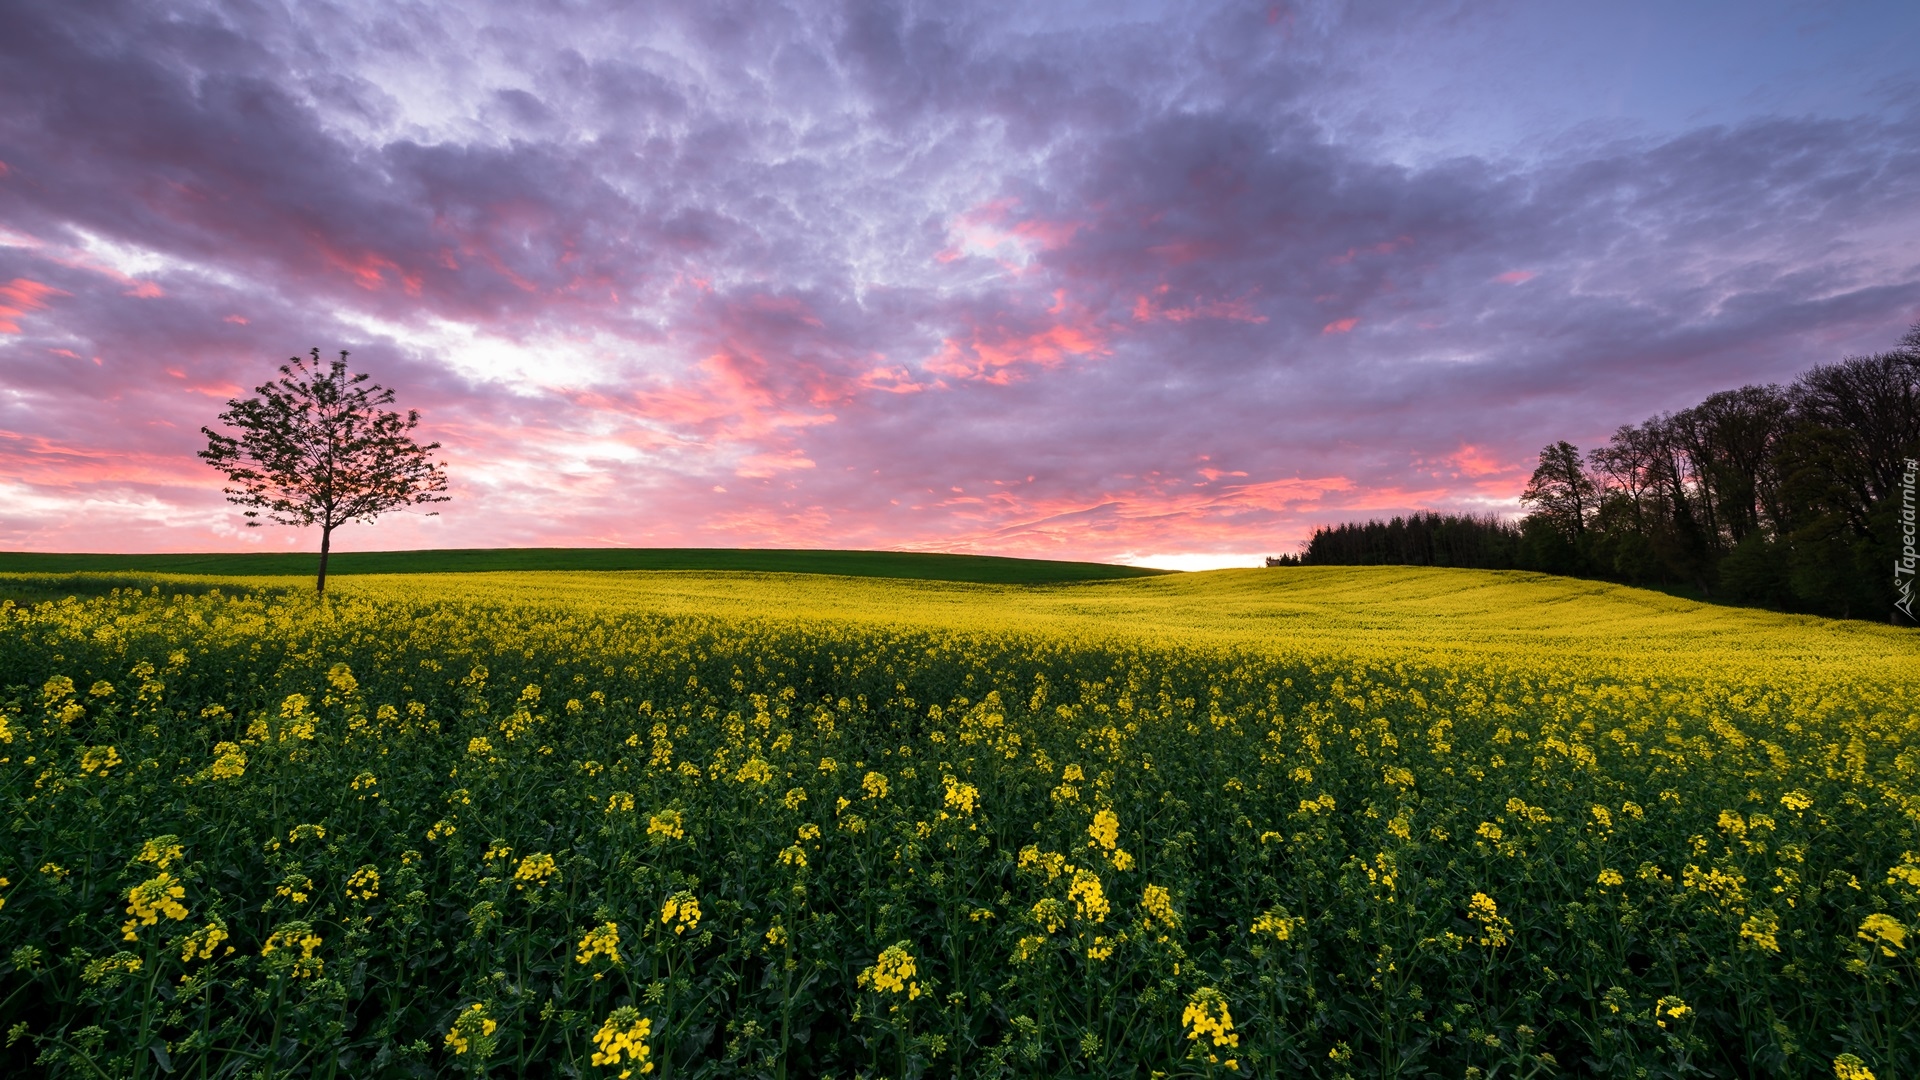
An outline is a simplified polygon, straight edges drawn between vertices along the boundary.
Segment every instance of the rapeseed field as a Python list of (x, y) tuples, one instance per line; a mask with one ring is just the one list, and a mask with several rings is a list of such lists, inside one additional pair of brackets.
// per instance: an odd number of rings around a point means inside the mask
[(9, 1073), (61, 1076), (1178, 1077), (1915, 1076), (1920, 1063), (1920, 714), (1911, 637), (1894, 629), (1704, 606), (1606, 585), (1516, 574), (1331, 567), (1017, 587), (749, 574), (489, 574), (343, 578), (327, 606), (270, 581), (75, 582), (88, 598), (0, 608), (0, 1018)]

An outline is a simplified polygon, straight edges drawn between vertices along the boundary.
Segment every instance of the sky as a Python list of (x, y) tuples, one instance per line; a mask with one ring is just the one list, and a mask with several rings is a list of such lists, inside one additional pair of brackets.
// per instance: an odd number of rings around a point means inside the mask
[(1896, 2), (1078, 3), (406, 2), (198, 3), (20, 0), (0, 7), (0, 550), (223, 551), (317, 549), (314, 530), (247, 528), (198, 452), (224, 406), (315, 346), (393, 389), (448, 465), (450, 503), (342, 528), (334, 550), (520, 546), (792, 547), (933, 550), (1205, 568), (1296, 550), (1317, 525), (1423, 510), (1510, 514), (1543, 444), (1599, 445), (1616, 428), (1744, 384), (1786, 382), (1811, 365), (1890, 348), (1920, 313), (1920, 5)]

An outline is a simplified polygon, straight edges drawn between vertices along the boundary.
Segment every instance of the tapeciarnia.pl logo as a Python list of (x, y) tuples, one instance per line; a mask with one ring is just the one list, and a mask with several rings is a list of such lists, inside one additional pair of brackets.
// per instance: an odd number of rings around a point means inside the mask
[(1902, 543), (1900, 557), (1894, 562), (1894, 582), (1897, 595), (1895, 606), (1910, 622), (1916, 621), (1912, 610), (1914, 578), (1916, 570), (1916, 521), (1915, 488), (1916, 471), (1920, 471), (1920, 461), (1907, 457), (1902, 478), (1902, 502), (1900, 521)]

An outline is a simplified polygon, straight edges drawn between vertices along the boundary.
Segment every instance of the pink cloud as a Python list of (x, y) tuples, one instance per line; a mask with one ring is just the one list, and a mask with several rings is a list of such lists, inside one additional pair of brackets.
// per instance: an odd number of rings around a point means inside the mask
[(1516, 496), (1531, 472), (1534, 463), (1530, 458), (1506, 456), (1491, 447), (1463, 442), (1454, 452), (1428, 458), (1415, 457), (1415, 465), (1437, 480), (1466, 482), (1465, 490), (1477, 492), (1505, 501)]
[(44, 283), (21, 277), (16, 277), (6, 284), (0, 286), (0, 333), (20, 333), (20, 328), (16, 320), (30, 311), (46, 310), (48, 306), (45, 301), (45, 297), (72, 295), (64, 291)]
[(813, 469), (817, 463), (807, 458), (798, 448), (782, 452), (751, 454), (741, 458), (734, 471), (737, 476), (744, 478), (769, 478), (783, 472), (799, 469)]
[[(204, 36), (227, 31), (127, 5), (122, 32), (103, 36), (61, 5), (33, 6), (2, 82), (15, 89), (0, 270), (1, 395), (0, 486), (55, 508), (31, 523), (12, 501), (0, 515), (0, 546), (209, 549), (241, 544), (213, 473), (192, 457), (221, 400), (265, 380), (288, 353), (345, 347), (424, 418), (454, 464), (455, 500), (437, 520), (395, 517), (342, 538), (348, 546), (710, 543), (899, 547), (1113, 558), (1129, 552), (1280, 549), (1315, 525), (1374, 514), (1511, 505), (1535, 447), (1562, 436), (1589, 447), (1615, 427), (1745, 381), (1785, 381), (1810, 363), (1887, 346), (1916, 315), (1903, 229), (1912, 216), (1911, 125), (1881, 117), (1753, 119), (1604, 146), (1570, 135), (1539, 161), (1394, 164), (1317, 122), (1316, 50), (1246, 48), (1265, 5), (1061, 27), (1043, 40), (940, 10), (859, 17), (860, 33), (818, 34), (774, 12), (744, 38), (692, 26), (637, 29), (544, 11), (497, 10), (505, 53), (443, 55), (464, 30), (429, 13), (385, 37), (374, 68), (355, 47), (289, 55), (290, 42), (364, 37), (360, 14), (309, 20), (273, 7), (236, 50)], [(474, 62), (524, 87), (519, 113), (421, 131), (388, 76), (394, 63)], [(1746, 249), (1739, 206), (1769, 206), (1766, 242)], [(1526, 304), (1489, 303), (1484, 284), (1538, 281)], [(1591, 268), (1584, 289), (1535, 269), (1561, 260)], [(325, 103), (279, 77), (290, 65), (323, 80)], [(720, 88), (696, 73), (740, 70), (766, 81)], [(1353, 332), (1370, 310), (1365, 350), (1316, 339)], [(373, 129), (340, 124), (362, 92)], [(581, 33), (614, 46), (575, 63)], [(193, 267), (136, 281), (122, 267)], [(1322, 31), (1376, 33), (1336, 14)]]
[(339, 249), (323, 238), (315, 236), (314, 243), (324, 264), (347, 275), (362, 289), (373, 291), (385, 287), (389, 273), (400, 284), (407, 296), (418, 297), (421, 293), (424, 278), (418, 273), (406, 272), (392, 259), (372, 251), (348, 252)]
[(1137, 322), (1150, 322), (1157, 319), (1178, 323), (1194, 320), (1217, 320), (1255, 324), (1267, 323), (1269, 317), (1253, 309), (1250, 295), (1232, 299), (1195, 297), (1189, 304), (1169, 304), (1163, 299), (1170, 290), (1164, 283), (1155, 292), (1162, 300), (1157, 301), (1144, 294), (1137, 296), (1131, 309), (1132, 319)]
[(1003, 385), (1019, 377), (1014, 369), (1021, 365), (1053, 368), (1070, 356), (1098, 355), (1104, 348), (1100, 334), (1092, 328), (1066, 325), (1055, 325), (1033, 333), (1022, 335), (998, 332), (976, 333), (970, 342), (962, 343), (950, 338), (943, 340), (941, 351), (926, 365), (929, 370), (960, 378), (974, 378)]

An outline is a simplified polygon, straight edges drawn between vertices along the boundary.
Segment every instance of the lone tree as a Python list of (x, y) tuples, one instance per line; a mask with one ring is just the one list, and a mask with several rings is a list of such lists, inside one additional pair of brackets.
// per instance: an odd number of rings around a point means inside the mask
[(308, 359), (291, 358), (276, 381), (257, 387), (253, 399), (231, 400), (219, 420), (237, 430), (235, 436), (202, 428), (210, 443), (198, 456), (226, 474), (228, 501), (245, 507), (248, 527), (259, 527), (263, 518), (277, 524), (322, 528), (316, 593), (324, 595), (331, 531), (350, 521), (370, 522), (381, 513), (416, 505), (447, 501), (444, 463), (430, 460), (439, 443), (420, 445), (410, 436), (420, 417), (415, 409), (402, 414), (382, 408), (394, 401), (394, 392), (347, 371), (347, 352), (323, 367), (317, 347)]

